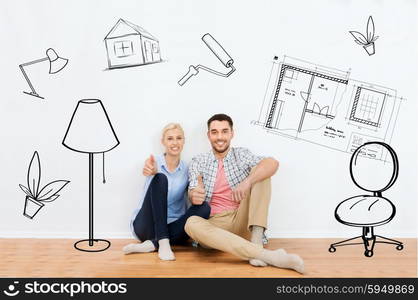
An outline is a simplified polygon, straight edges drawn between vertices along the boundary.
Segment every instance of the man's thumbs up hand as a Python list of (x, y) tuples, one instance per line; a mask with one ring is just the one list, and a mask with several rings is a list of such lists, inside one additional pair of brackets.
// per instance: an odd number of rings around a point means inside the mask
[(190, 193), (191, 199), (191, 201), (193, 205), (201, 205), (205, 200), (205, 194), (206, 194), (203, 181), (203, 178), (201, 174), (199, 174), (197, 180), (199, 181), (198, 182), (197, 186), (193, 189), (191, 191), (191, 195)]
[(204, 188), (203, 179), (202, 175), (199, 174), (198, 179), (197, 177), (198, 183), (198, 187)]

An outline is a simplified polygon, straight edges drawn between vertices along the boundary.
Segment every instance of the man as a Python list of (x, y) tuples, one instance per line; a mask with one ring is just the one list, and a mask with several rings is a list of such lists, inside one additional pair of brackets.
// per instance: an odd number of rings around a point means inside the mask
[(263, 237), (264, 231), (267, 227), (267, 218), (271, 192), (270, 178), (277, 171), (279, 164), (275, 159), (257, 156), (251, 153), (248, 149), (229, 146), (234, 134), (232, 118), (224, 114), (216, 114), (207, 121), (208, 130), (207, 135), (212, 147), (212, 151), (196, 156), (192, 161), (189, 168), (189, 198), (195, 206), (207, 201), (211, 204), (211, 217), (207, 220), (194, 215), (186, 221), (185, 229), (189, 236), (204, 246), (228, 252), (249, 261), (252, 266), (262, 266), (271, 265), (284, 268), (290, 268), (302, 273), (304, 268), (303, 260), (298, 256), (293, 254), (288, 254), (282, 249), (272, 251), (263, 248)]

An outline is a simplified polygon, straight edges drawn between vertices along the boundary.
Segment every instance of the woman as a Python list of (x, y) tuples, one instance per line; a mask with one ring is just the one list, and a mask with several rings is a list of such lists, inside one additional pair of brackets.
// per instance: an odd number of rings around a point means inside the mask
[(175, 256), (171, 249), (170, 244), (176, 244), (183, 243), (189, 239), (184, 230), (184, 226), (187, 219), (193, 215), (199, 216), (208, 219), (210, 212), (210, 206), (205, 202), (201, 205), (194, 205), (186, 210), (188, 178), (188, 168), (185, 162), (180, 159), (185, 140), (183, 128), (178, 123), (171, 123), (163, 128), (161, 141), (165, 149), (165, 153), (155, 158), (151, 155), (146, 161), (143, 169), (143, 173), (147, 178), (145, 183), (144, 194), (141, 200), (139, 207), (135, 212), (131, 223), (131, 227), (135, 236), (142, 242), (128, 245), (123, 248), (124, 254), (151, 252), (158, 249), (158, 255), (161, 260), (175, 260)]

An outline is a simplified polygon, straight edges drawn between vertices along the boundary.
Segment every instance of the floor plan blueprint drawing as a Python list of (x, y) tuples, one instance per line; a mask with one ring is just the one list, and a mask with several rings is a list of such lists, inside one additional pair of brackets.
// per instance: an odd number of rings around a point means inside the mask
[(281, 62), (275, 55), (264, 100), (257, 120), (252, 123), (263, 127), (268, 132), (291, 138), (311, 142), (332, 149), (351, 153), (359, 146), (370, 141), (379, 141), (390, 143), (394, 130), (401, 103), (404, 99), (398, 98), (396, 90), (381, 86), (351, 79), (349, 70), (345, 71), (319, 65), (286, 56)]

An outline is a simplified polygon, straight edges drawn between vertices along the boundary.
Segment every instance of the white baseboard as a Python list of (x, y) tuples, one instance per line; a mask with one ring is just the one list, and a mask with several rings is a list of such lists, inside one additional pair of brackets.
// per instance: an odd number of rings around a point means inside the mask
[[(0, 233), (0, 238), (25, 238), (48, 239), (88, 239), (88, 232), (62, 232), (64, 233), (56, 232), (21, 232), (15, 231), (13, 232), (4, 232)], [(107, 233), (95, 232), (94, 235), (95, 238), (112, 239), (127, 239), (134, 238), (130, 232), (119, 232)]]
[[(84, 239), (88, 238), (88, 232), (38, 232), (40, 231), (32, 232), (10, 231), (0, 233), (0, 238), (30, 238), (49, 239), (47, 238), (56, 239)], [(351, 232), (342, 234), (341, 232), (280, 232), (269, 230), (267, 232), (267, 237), (270, 238), (349, 238), (361, 234), (361, 231), (353, 229)], [(132, 239), (135, 237), (129, 232), (95, 232), (94, 237), (108, 239)], [(416, 232), (407, 232), (399, 233), (389, 233), (381, 234), (395, 238), (417, 238)]]
[[(270, 228), (266, 231), (268, 238), (350, 238), (356, 236), (360, 236), (362, 233), (362, 228), (350, 227), (347, 226), (347, 228), (344, 228), (344, 231), (339, 230), (339, 231), (336, 230), (323, 232), (305, 231), (284, 231), (277, 228)], [(383, 236), (391, 237), (396, 238), (417, 238), (417, 233), (415, 230), (411, 230), (400, 232), (393, 230), (382, 230), (379, 228), (375, 228), (375, 234), (379, 234)]]

